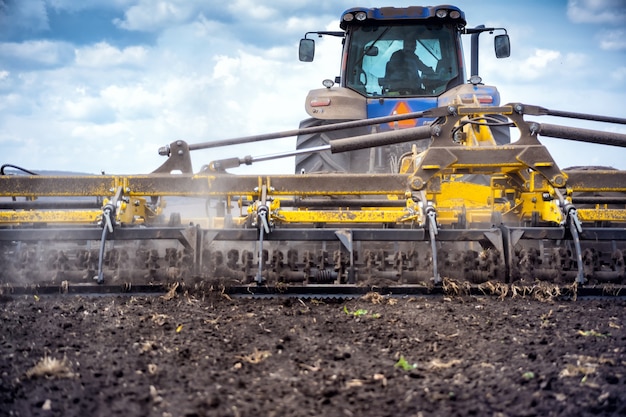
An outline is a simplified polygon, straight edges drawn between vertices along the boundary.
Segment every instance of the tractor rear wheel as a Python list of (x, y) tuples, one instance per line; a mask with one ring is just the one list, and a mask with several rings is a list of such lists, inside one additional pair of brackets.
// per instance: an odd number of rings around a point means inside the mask
[[(397, 173), (399, 168), (399, 162), (401, 155), (411, 150), (411, 143), (406, 143), (333, 154), (327, 151), (296, 155), (296, 173), (334, 172), (355, 173)], [(332, 140), (363, 135), (372, 133), (373, 126), (367, 126), (358, 128), (344, 129), (298, 136), (297, 145), (298, 150), (326, 145)], [(311, 118), (300, 122), (300, 129), (338, 123), (339, 121), (322, 120)]]
[[(297, 155), (296, 158), (296, 173), (333, 172), (343, 172), (347, 173), (360, 172), (367, 172), (369, 165), (369, 152), (365, 150), (333, 154), (328, 150), (326, 151)], [(332, 140), (360, 135), (368, 133), (367, 128), (352, 128), (297, 136), (296, 150), (326, 145)], [(310, 118), (303, 120), (300, 124), (300, 129), (315, 127), (331, 124), (338, 123), (338, 121)]]

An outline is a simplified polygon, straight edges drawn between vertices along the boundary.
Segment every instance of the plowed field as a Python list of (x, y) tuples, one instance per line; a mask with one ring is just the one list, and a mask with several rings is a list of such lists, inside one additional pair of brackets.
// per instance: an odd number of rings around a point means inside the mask
[(125, 297), (27, 296), (0, 301), (0, 416), (413, 416), (593, 416), (626, 415), (626, 301), (620, 299), (538, 301), (520, 298), (469, 297), (363, 298), (345, 301), (284, 299), (233, 299), (217, 294), (191, 296), (179, 294), (173, 297)]

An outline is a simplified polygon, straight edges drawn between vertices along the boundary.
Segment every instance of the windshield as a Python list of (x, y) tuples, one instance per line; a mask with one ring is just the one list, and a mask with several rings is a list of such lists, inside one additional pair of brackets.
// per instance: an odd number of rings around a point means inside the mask
[(453, 85), (460, 84), (457, 48), (455, 29), (451, 26), (416, 26), (399, 25), (395, 26), (368, 26), (356, 27), (351, 33), (346, 75), (346, 86), (368, 96), (437, 96)]

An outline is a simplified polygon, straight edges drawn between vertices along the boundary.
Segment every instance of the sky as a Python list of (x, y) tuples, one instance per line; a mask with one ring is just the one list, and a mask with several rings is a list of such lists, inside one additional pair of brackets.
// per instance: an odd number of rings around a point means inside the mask
[[(294, 129), (308, 116), (303, 108), (307, 92), (339, 74), (341, 46), (339, 38), (317, 38), (316, 59), (311, 64), (297, 61), (298, 40), (308, 31), (337, 30), (342, 11), (351, 7), (407, 6), (415, 3), (405, 1), (343, 0), (90, 0), (0, 0), (0, 163), (17, 165), (33, 171), (54, 170), (115, 174), (149, 174), (166, 160), (158, 154), (158, 148), (179, 139), (195, 143)], [(464, 11), (470, 28), (480, 24), (506, 28), (511, 39), (511, 58), (495, 59), (489, 35), (481, 36), (480, 74), (484, 83), (497, 86), (503, 103), (522, 102), (557, 110), (626, 117), (626, 0), (449, 0)], [(604, 165), (626, 170), (626, 148), (540, 138), (561, 168), (579, 165)], [(294, 137), (192, 152), (194, 172), (214, 159), (248, 155), (261, 156), (295, 149)], [(293, 173), (293, 157), (232, 169), (235, 174)], [(536, 121), (626, 133), (626, 126), (542, 117)], [(470, 49), (466, 38), (465, 53)]]

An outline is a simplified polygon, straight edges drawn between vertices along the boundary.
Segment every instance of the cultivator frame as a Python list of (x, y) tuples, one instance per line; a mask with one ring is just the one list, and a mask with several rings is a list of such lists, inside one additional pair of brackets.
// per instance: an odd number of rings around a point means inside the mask
[[(3, 271), (0, 277), (4, 286), (78, 284), (111, 283), (153, 285), (190, 279), (195, 282), (218, 280), (224, 287), (314, 287), (321, 284), (347, 288), (387, 286), (397, 288), (439, 285), (447, 278), (479, 284), (495, 281), (500, 283), (533, 282), (622, 285), (624, 277), (623, 249), (626, 244), (626, 172), (606, 168), (561, 170), (545, 147), (539, 141), (537, 135), (619, 146), (626, 145), (626, 135), (525, 121), (524, 116), (553, 116), (626, 124), (625, 119), (556, 111), (517, 103), (491, 108), (472, 103), (446, 106), (423, 112), (194, 145), (178, 140), (158, 151), (169, 158), (160, 168), (147, 175), (56, 176), (29, 175), (0, 175), (0, 243)], [(400, 174), (361, 174), (231, 175), (226, 169), (263, 160), (306, 152), (344, 152), (419, 141), (430, 140), (430, 146), (422, 152), (415, 147), (400, 160)], [(301, 133), (386, 123), (416, 117), (435, 118), (431, 125), (336, 140), (324, 147), (265, 157), (248, 157), (213, 161), (194, 175), (189, 152), (198, 149), (291, 136)], [(174, 213), (165, 220), (164, 197), (185, 197), (194, 201), (213, 200), (216, 210), (211, 216), (191, 220)], [(497, 147), (489, 127), (503, 124), (502, 118), (520, 131), (519, 141)], [(149, 248), (158, 241), (178, 242), (171, 248)], [(92, 241), (92, 250), (83, 251), (77, 246)]]

